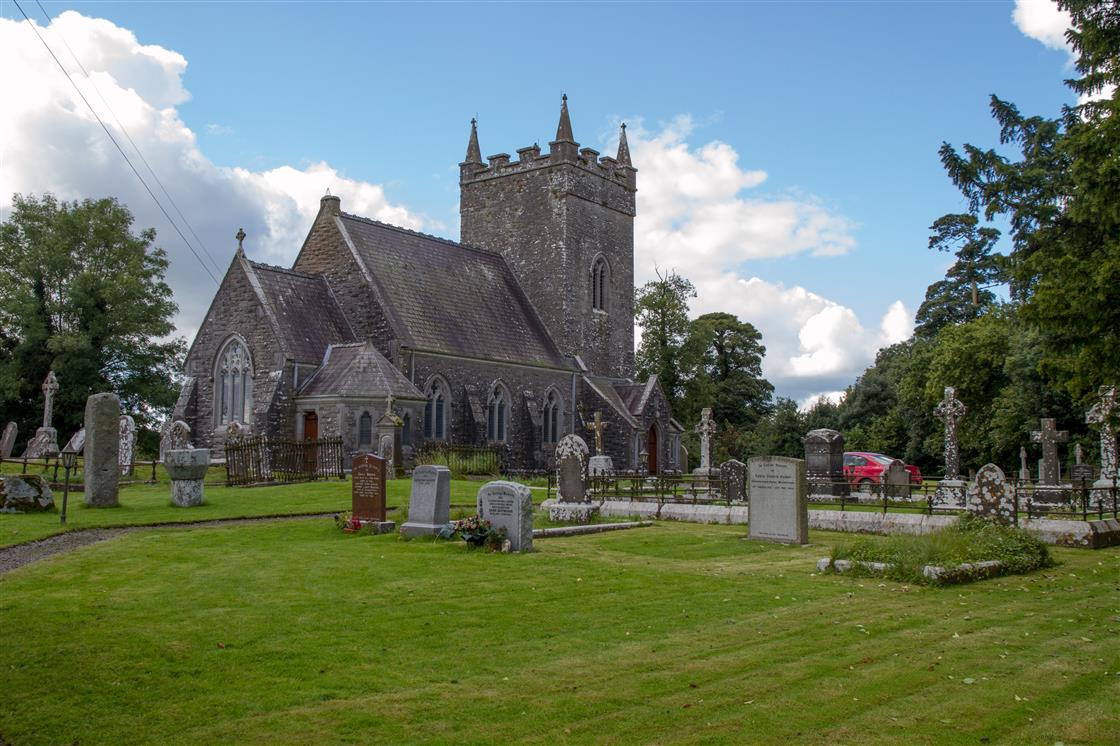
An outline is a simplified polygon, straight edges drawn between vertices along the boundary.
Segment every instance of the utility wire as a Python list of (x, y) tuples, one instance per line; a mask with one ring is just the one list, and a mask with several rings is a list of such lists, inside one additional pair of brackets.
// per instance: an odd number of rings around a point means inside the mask
[[(91, 85), (105, 107), (113, 117), (118, 127), (128, 140), (167, 199), (200, 248), (210, 264), (217, 272), (221, 273), (221, 269), (207, 248), (164, 185), (142, 152), (107, 101), (92, 77), (76, 55), (60, 31), (56, 30), (56, 34), (68, 51), (70, 55)], [(54, 19), (44, 8), (40, 0), (35, 1), (49, 25), (53, 23)]]
[(215, 276), (169, 214), (128, 156), (67, 71), (17, 0), (12, 0), (44, 47), (49, 53), (104, 131), (151, 197), (170, 224), (183, 241), (207, 274), (216, 285), (220, 285)]

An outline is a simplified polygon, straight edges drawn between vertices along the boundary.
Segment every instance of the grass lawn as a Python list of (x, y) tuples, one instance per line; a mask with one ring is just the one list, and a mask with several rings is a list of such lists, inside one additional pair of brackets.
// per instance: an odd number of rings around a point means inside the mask
[(519, 556), (469, 552), (462, 544), (340, 534), (329, 519), (134, 533), (41, 561), (0, 577), (1, 740), (13, 743), (565, 743), (1116, 743), (1120, 727), (1120, 550), (1054, 550), (1058, 568), (941, 590), (814, 573), (814, 561), (848, 536), (814, 531), (815, 546), (801, 548), (746, 542), (743, 527), (663, 523), (651, 528), (537, 542), (537, 553)]
[[(59, 513), (0, 514), (0, 548), (74, 529), (126, 525), (147, 525), (168, 522), (186, 522), (212, 519), (338, 511), (349, 510), (351, 503), (351, 482), (336, 479), (302, 484), (249, 488), (206, 485), (204, 505), (191, 508), (180, 508), (170, 504), (170, 487), (166, 484), (149, 485), (137, 484), (122, 487), (119, 493), (120, 508), (85, 508), (82, 494), (71, 492), (68, 506), (66, 527), (61, 526)], [(388, 506), (399, 508), (389, 512), (389, 519), (402, 523), (407, 516), (407, 506), (411, 482), (407, 479), (389, 480), (386, 491)], [(473, 504), (481, 482), (453, 480), (451, 486), (451, 504)], [(60, 489), (55, 494), (56, 506), (61, 509), (62, 493)], [(544, 500), (544, 491), (534, 491), (534, 501)], [(452, 509), (452, 513), (473, 512)]]

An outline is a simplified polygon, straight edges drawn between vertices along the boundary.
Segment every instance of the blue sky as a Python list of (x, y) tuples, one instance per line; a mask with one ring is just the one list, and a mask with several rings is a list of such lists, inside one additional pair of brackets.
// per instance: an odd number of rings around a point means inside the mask
[[(173, 195), (222, 272), (243, 224), (251, 257), (282, 264), (291, 260), (325, 183), (343, 197), (343, 208), (455, 238), (458, 234), (456, 165), (464, 153), (470, 118), (477, 113), (484, 156), (553, 139), (561, 92), (568, 92), (577, 141), (612, 154), (618, 121), (631, 122), (639, 184), (638, 278), (650, 277), (654, 265), (677, 268), (701, 290), (693, 311), (730, 310), (761, 327), (769, 350), (766, 370), (781, 394), (799, 398), (844, 388), (870, 362), (877, 347), (904, 336), (927, 286), (943, 274), (949, 259), (927, 250), (928, 226), (938, 215), (965, 208), (940, 167), (936, 152), (942, 141), (994, 146), (998, 134), (987, 111), (990, 93), (1011, 100), (1026, 112), (1051, 115), (1074, 98), (1061, 82), (1072, 73), (1045, 1), (1025, 4), (1016, 24), (1013, 2), (656, 4), (90, 3), (42, 2), (52, 17), (67, 14), (43, 34), (65, 61), (63, 41), (72, 47)], [(156, 226), (175, 264), (171, 273), (185, 334), (194, 333), (214, 287), (121, 162), (97, 151), (99, 135), (10, 0), (2, 0), (0, 38), (26, 69), (6, 75), (7, 95), (27, 104), (0, 121), (8, 141), (0, 167), (0, 212), (12, 192), (54, 191), (68, 198), (116, 193), (136, 211), (141, 224)], [(42, 27), (47, 24), (34, 2), (20, 2)]]

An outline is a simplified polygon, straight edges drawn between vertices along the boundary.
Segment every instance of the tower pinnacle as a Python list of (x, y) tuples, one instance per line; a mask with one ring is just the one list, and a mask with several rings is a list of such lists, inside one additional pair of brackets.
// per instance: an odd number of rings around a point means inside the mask
[(632, 166), (632, 164), (626, 132), (626, 124), (623, 122), (620, 129), (620, 136), (616, 160), (621, 166)]
[(566, 94), (562, 94), (562, 103), (560, 117), (556, 137), (556, 142), (575, 142), (573, 134), (568, 110)]
[(477, 129), (477, 119), (471, 118), (471, 131), (466, 156), (465, 163), (476, 164), (482, 164), (481, 152), (478, 140)]

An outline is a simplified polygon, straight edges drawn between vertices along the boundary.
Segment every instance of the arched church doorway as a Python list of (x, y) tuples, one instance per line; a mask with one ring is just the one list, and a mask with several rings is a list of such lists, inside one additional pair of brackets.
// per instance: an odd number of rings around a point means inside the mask
[(318, 420), (316, 412), (306, 412), (304, 416), (303, 425), (304, 440), (314, 440), (318, 439)]
[(658, 438), (656, 424), (650, 427), (647, 437), (646, 451), (648, 455), (648, 473), (655, 476), (658, 472)]

